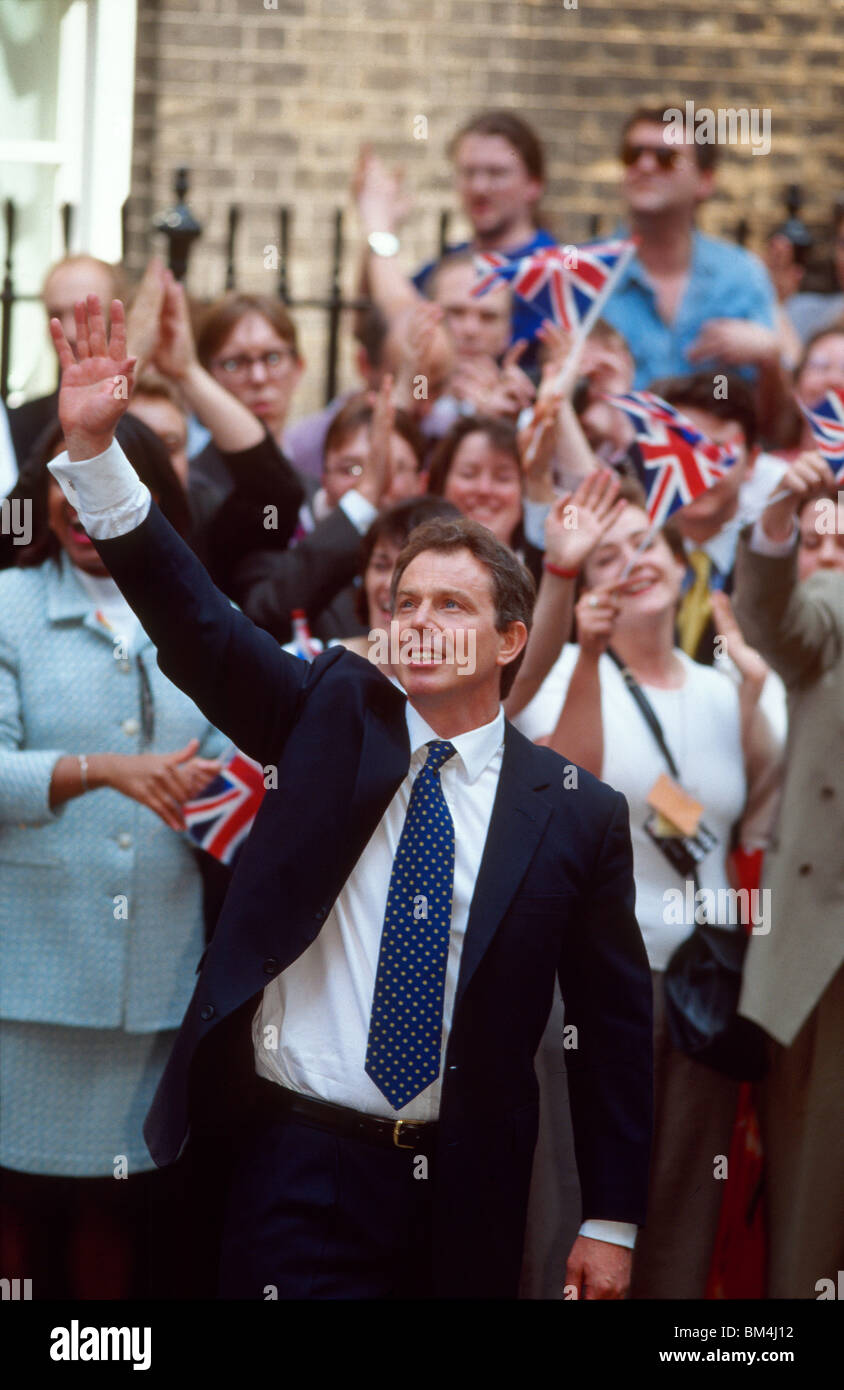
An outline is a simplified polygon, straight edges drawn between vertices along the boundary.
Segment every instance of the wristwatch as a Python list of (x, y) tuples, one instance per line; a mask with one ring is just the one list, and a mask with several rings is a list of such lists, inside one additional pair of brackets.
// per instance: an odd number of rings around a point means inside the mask
[(381, 257), (393, 257), (398, 253), (400, 245), (398, 237), (394, 233), (387, 231), (376, 231), (369, 234), (367, 240), (369, 247), (374, 254)]

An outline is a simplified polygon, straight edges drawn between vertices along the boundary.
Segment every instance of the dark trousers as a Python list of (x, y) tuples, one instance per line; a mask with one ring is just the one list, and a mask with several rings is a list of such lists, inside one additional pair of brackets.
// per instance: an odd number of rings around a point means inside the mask
[(315, 1128), (297, 1118), (263, 1114), (256, 1120), (235, 1164), (228, 1200), (221, 1259), (220, 1297), (243, 1299), (369, 1299), (431, 1297), (431, 1211), (434, 1176), (432, 1159), (406, 1150)]

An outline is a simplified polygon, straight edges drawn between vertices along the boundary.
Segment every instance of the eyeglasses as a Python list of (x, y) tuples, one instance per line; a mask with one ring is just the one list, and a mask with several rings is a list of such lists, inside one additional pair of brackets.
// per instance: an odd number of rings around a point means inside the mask
[(356, 478), (362, 475), (363, 469), (363, 464), (357, 463), (339, 464), (333, 465), (324, 469), (324, 476), (332, 477)]
[(273, 350), (254, 356), (243, 354), (215, 360), (214, 365), (231, 377), (246, 377), (255, 365), (261, 364), (269, 376), (276, 376), (281, 374), (294, 357), (292, 350)]
[(681, 153), (678, 149), (663, 145), (655, 146), (626, 143), (622, 147), (620, 157), (623, 164), (627, 167), (631, 167), (638, 163), (643, 154), (651, 154), (661, 170), (665, 171), (676, 167)]

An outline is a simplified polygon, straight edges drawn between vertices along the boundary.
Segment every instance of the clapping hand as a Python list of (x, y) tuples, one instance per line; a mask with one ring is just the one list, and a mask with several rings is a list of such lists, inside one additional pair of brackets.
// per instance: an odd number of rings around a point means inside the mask
[(184, 288), (175, 279), (171, 271), (167, 270), (163, 274), (163, 301), (161, 307), (159, 339), (153, 355), (154, 364), (162, 374), (176, 381), (182, 380), (198, 362)]
[(126, 326), (123, 304), (118, 299), (112, 300), (110, 334), (107, 340), (104, 316), (98, 296), (89, 294), (85, 303), (78, 302), (75, 306), (77, 340), (75, 353), (68, 343), (59, 319), (50, 319), (50, 330), (60, 363), (61, 371), (58, 411), (70, 460), (88, 459), (106, 450), (112, 441), (116, 425), (126, 410), (131, 396), (136, 358), (127, 355)]
[(172, 830), (181, 831), (185, 826), (182, 809), (185, 802), (195, 799), (220, 772), (222, 765), (219, 761), (195, 757), (200, 742), (194, 737), (183, 749), (168, 754), (154, 753), (134, 755), (103, 755), (98, 761), (105, 764), (104, 784), (154, 811)]

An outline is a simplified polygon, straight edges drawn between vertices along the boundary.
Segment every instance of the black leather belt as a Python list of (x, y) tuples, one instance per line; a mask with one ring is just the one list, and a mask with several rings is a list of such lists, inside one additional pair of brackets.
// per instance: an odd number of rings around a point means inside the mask
[(348, 1108), (302, 1095), (266, 1078), (259, 1077), (261, 1104), (273, 1113), (296, 1117), (315, 1127), (397, 1148), (411, 1150), (429, 1155), (433, 1152), (438, 1126), (436, 1122), (418, 1122), (383, 1119)]

